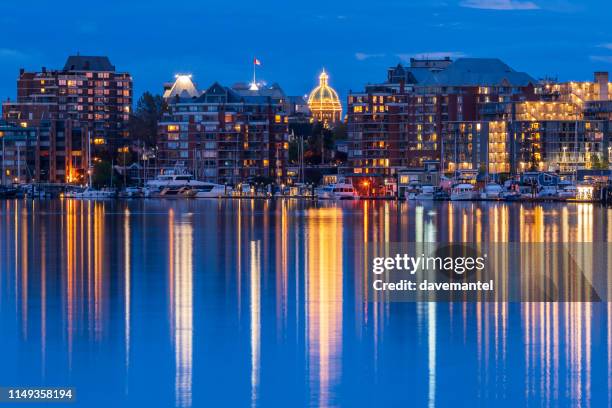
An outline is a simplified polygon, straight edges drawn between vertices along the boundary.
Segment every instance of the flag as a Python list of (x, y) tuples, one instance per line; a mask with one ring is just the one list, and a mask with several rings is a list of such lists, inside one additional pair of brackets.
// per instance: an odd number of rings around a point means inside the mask
[(253, 64), (255, 65), (259, 65), (257, 66), (261, 65), (260, 59), (259, 61), (257, 58), (254, 58)]

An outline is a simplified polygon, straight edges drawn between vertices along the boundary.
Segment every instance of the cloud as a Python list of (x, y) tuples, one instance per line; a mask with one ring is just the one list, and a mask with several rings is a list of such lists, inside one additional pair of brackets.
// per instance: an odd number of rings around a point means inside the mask
[(9, 58), (18, 59), (25, 58), (26, 54), (18, 50), (6, 48), (0, 48), (0, 58)]
[(385, 57), (385, 54), (380, 53), (376, 54), (369, 54), (360, 52), (356, 52), (358, 53), (355, 53), (355, 58), (360, 61), (363, 61), (372, 58), (380, 58)]
[(401, 61), (409, 62), (411, 58), (424, 59), (426, 58), (431, 59), (443, 59), (449, 57), (452, 59), (461, 58), (466, 56), (466, 54), (462, 52), (458, 51), (437, 51), (433, 52), (424, 52), (409, 54), (395, 54)]
[(593, 55), (589, 57), (591, 61), (595, 62), (599, 62), (612, 63), (612, 56), (605, 56), (597, 55)]
[(601, 44), (596, 47), (608, 49), (612, 50), (612, 43), (603, 43), (605, 44)]
[(541, 8), (535, 3), (530, 1), (518, 0), (464, 0), (460, 2), (460, 6), (462, 7), (478, 9), (497, 10), (536, 10)]

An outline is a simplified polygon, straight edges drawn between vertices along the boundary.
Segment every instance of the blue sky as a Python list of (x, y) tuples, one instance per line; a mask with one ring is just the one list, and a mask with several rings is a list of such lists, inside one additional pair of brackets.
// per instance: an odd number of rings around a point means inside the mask
[(557, 0), (480, 0), (414, 1), (312, 0), (307, 2), (238, 0), (228, 1), (129, 1), (108, 0), (92, 2), (33, 0), (26, 2), (2, 0), (0, 7), (0, 97), (15, 99), (15, 82), (20, 67), (33, 70), (62, 67), (67, 55), (79, 52), (84, 55), (108, 55), (117, 68), (133, 74), (136, 97), (146, 90), (161, 92), (162, 84), (180, 72), (191, 72), (199, 87), (205, 87), (217, 80), (227, 85), (240, 81), (248, 81), (252, 74), (252, 59), (255, 55), (263, 62), (258, 75), (269, 82), (277, 82), (290, 94), (305, 94), (315, 85), (321, 68), (325, 67), (330, 72), (330, 83), (344, 96), (350, 89), (359, 90), (366, 83), (384, 80), (387, 67), (416, 55), (442, 55), (478, 57), (499, 57), (515, 69), (528, 72), (534, 77), (553, 76), (563, 80), (591, 79), (594, 70), (612, 70), (612, 31), (609, 27), (612, 4), (603, 0), (579, 1)]

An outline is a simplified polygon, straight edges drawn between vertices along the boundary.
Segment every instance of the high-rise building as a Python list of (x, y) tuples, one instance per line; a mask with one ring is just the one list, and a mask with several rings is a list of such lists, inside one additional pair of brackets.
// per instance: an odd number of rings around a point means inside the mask
[(282, 183), (287, 181), (286, 168), (288, 157), (288, 117), (286, 96), (277, 84), (268, 87), (260, 86), (258, 90), (250, 90), (247, 84), (237, 84), (230, 88), (215, 83), (204, 91), (197, 90), (190, 77), (182, 75), (176, 78), (175, 84), (168, 88), (167, 100), (170, 112), (158, 123), (158, 164), (162, 167), (184, 166), (200, 179), (220, 183), (235, 184), (250, 178), (263, 177)]
[(42, 166), (37, 177), (42, 181), (63, 182), (79, 181), (89, 165), (86, 159), (86, 144), (89, 139), (92, 144), (92, 154), (108, 157), (115, 157), (118, 149), (126, 145), (129, 140), (128, 124), (132, 101), (132, 78), (127, 72), (118, 72), (107, 57), (75, 55), (69, 57), (62, 69), (50, 70), (44, 67), (39, 71), (26, 71), (21, 68), (17, 82), (17, 100), (3, 102), (3, 120), (25, 127), (49, 126), (50, 132), (47, 140), (42, 140), (36, 149), (42, 156), (40, 162)]

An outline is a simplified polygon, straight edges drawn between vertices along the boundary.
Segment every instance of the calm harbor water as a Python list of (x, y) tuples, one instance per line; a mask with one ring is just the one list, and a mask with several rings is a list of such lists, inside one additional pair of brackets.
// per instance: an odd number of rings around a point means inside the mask
[(293, 201), (144, 200), (96, 202), (68, 200), (34, 201), (0, 201), (0, 386), (75, 386), (78, 402), (70, 406), (236, 407), (489, 406), (506, 407), (529, 406), (610, 407), (612, 383), (612, 307), (607, 303), (374, 303), (368, 294), (369, 279), (365, 247), (386, 242), (609, 242), (612, 238), (612, 210), (592, 204), (343, 202), (318, 204)]

